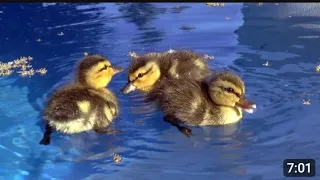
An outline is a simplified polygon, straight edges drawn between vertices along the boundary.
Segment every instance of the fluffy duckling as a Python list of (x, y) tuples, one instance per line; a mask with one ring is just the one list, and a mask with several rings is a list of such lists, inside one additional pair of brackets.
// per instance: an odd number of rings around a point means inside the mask
[(119, 107), (117, 99), (112, 92), (105, 88), (109, 83), (114, 75), (124, 70), (122, 67), (115, 67), (111, 65), (110, 61), (103, 57), (98, 55), (88, 56), (82, 59), (78, 67), (76, 82), (70, 84), (57, 90), (49, 100), (46, 108), (44, 112), (44, 119), (46, 122), (46, 131), (40, 144), (46, 145), (50, 144), (50, 136), (52, 132), (52, 129), (67, 134), (72, 134), (92, 130), (94, 130), (98, 133), (116, 133), (117, 131), (108, 127), (111, 123), (119, 114)]
[(241, 120), (243, 116), (242, 111), (243, 110), (249, 113), (253, 113), (253, 109), (257, 108), (255, 104), (246, 99), (245, 94), (245, 85), (241, 78), (232, 72), (220, 72), (217, 73), (207, 80), (199, 81), (181, 80), (171, 79), (167, 81), (166, 85), (152, 91), (147, 96), (147, 100), (156, 100), (159, 104), (160, 108), (164, 111), (165, 115), (164, 120), (175, 126), (183, 133), (188, 136), (191, 135), (191, 130), (178, 124), (182, 122), (188, 125), (193, 126), (223, 125), (235, 123)]
[(138, 89), (143, 92), (148, 92), (161, 83), (159, 82), (164, 82), (164, 79), (171, 78), (179, 79), (186, 78), (196, 80), (200, 80), (209, 75), (210, 73), (205, 59), (201, 56), (191, 51), (183, 50), (179, 51), (170, 51), (163, 53), (150, 53), (143, 56), (138, 57), (134, 57), (131, 64), (129, 68), (128, 79), (126, 86), (122, 89), (122, 93), (127, 94), (134, 91)]

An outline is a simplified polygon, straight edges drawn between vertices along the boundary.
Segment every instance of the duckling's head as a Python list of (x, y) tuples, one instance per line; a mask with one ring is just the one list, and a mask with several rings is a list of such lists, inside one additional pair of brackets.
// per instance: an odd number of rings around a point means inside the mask
[(123, 71), (123, 67), (115, 67), (111, 65), (110, 61), (103, 57), (98, 55), (94, 55), (90, 56), (87, 56), (82, 59), (78, 67), (77, 78), (78, 82), (82, 85), (91, 87), (97, 89), (106, 87), (109, 83), (114, 75), (118, 73)]
[(234, 73), (232, 72), (220, 72), (215, 75), (211, 80), (209, 86), (209, 95), (213, 102), (218, 105), (221, 106), (233, 107), (237, 107), (248, 112), (248, 113), (252, 113), (256, 106), (254, 103), (249, 101), (245, 96), (245, 87), (244, 83), (241, 78)]
[(161, 73), (159, 65), (156, 60), (148, 56), (143, 56), (133, 59), (133, 60), (129, 68), (128, 79), (128, 81), (126, 85), (121, 91), (122, 93), (127, 94), (134, 91), (138, 89), (139, 90), (143, 92), (147, 92), (151, 90), (159, 79), (160, 79)]

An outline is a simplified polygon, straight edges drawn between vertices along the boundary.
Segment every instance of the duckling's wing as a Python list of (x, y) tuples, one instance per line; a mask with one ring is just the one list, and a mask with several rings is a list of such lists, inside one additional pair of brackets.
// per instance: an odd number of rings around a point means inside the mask
[(79, 102), (86, 102), (90, 103), (90, 98), (92, 98), (92, 94), (91, 96), (88, 90), (82, 89), (66, 89), (68, 90), (59, 91), (53, 95), (51, 99), (48, 101), (48, 105), (46, 111), (45, 109), (44, 115), (45, 119), (50, 120), (61, 121), (65, 121), (77, 119), (81, 117), (81, 113), (82, 113), (81, 109), (79, 107)]
[(201, 55), (196, 53), (192, 51), (182, 51), (178, 54), (176, 55), (180, 58), (179, 60), (180, 62), (178, 68), (179, 69), (181, 74), (184, 74), (188, 76), (188, 78), (198, 80), (202, 79), (210, 74), (210, 72), (208, 68), (207, 62)]
[[(97, 98), (95, 104), (97, 105), (101, 105), (101, 107), (103, 107), (106, 114), (106, 111), (109, 111), (111, 114), (113, 118), (119, 115), (119, 103), (116, 97), (113, 93), (113, 92), (107, 89), (102, 89), (98, 91), (94, 90), (90, 89), (92, 90), (89, 90), (92, 94), (98, 96), (96, 97), (100, 97), (100, 99), (99, 103)], [(108, 120), (114, 119), (112, 118), (111, 119), (107, 117)]]
[[(199, 54), (192, 52), (194, 51), (189, 51), (183, 50), (185, 51), (177, 51), (172, 53), (168, 53), (164, 54), (160, 61), (164, 61), (162, 63), (170, 66), (167, 71), (168, 71), (169, 76), (176, 78), (185, 77), (189, 78), (190, 79), (200, 80), (209, 75), (210, 73), (209, 69), (208, 68), (206, 60), (201, 56)], [(169, 65), (168, 61), (170, 61)]]
[(69, 101), (61, 99), (52, 100), (45, 111), (44, 116), (44, 117), (47, 120), (60, 121), (66, 121), (80, 118), (80, 111), (75, 101)]
[(202, 120), (203, 114), (208, 102), (202, 91), (201, 82), (193, 80), (186, 80), (184, 79), (176, 80), (170, 79), (166, 86), (162, 86), (157, 93), (159, 95), (157, 98), (159, 101), (160, 106), (166, 115), (172, 116), (188, 124), (199, 124)]

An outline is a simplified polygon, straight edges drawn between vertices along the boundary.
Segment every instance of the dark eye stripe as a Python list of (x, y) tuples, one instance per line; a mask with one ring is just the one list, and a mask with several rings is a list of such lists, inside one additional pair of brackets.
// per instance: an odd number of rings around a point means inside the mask
[(241, 97), (241, 95), (240, 94), (235, 92), (233, 88), (229, 88), (221, 87), (223, 90), (228, 92), (231, 93), (235, 94), (237, 97)]
[(234, 92), (235, 95), (240, 98), (242, 96), (238, 93)]
[(142, 73), (138, 74), (138, 77), (137, 77), (131, 81), (129, 82), (132, 82), (136, 80), (137, 79), (142, 77), (148, 73), (152, 70), (152, 67), (144, 73)]
[(100, 72), (109, 68), (113, 66), (110, 65), (103, 65), (105, 66), (98, 71)]

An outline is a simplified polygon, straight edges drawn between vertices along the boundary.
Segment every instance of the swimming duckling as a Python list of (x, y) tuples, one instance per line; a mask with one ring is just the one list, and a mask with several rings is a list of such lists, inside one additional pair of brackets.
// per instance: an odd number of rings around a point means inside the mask
[(105, 88), (109, 83), (114, 75), (124, 70), (122, 67), (113, 67), (107, 58), (97, 55), (93, 56), (87, 56), (80, 62), (77, 73), (77, 79), (75, 83), (71, 83), (68, 85), (57, 90), (49, 100), (46, 108), (44, 112), (44, 119), (46, 122), (46, 130), (40, 144), (46, 145), (50, 144), (50, 136), (52, 132), (52, 129), (67, 134), (72, 134), (92, 130), (94, 130), (98, 133), (116, 133), (117, 131), (108, 127), (111, 123), (119, 114), (119, 107), (117, 99), (112, 92)]
[(175, 126), (183, 133), (188, 136), (191, 135), (191, 130), (178, 124), (182, 122), (188, 125), (193, 126), (222, 125), (235, 123), (241, 120), (243, 116), (242, 114), (242, 110), (246, 111), (249, 113), (253, 113), (253, 109), (257, 106), (245, 98), (245, 85), (241, 78), (232, 72), (220, 72), (213, 75), (207, 82), (206, 80), (200, 81), (195, 81), (180, 79), (182, 80), (171, 79), (167, 81), (166, 85), (152, 91), (147, 95), (147, 99), (157, 101), (160, 107), (164, 112), (165, 115), (164, 120)]
[(128, 81), (125, 87), (121, 90), (123, 94), (127, 94), (137, 89), (143, 92), (147, 92), (151, 90), (156, 86), (160, 84), (164, 79), (171, 78), (179, 79), (181, 78), (185, 78), (197, 80), (201, 80), (202, 79), (210, 74), (206, 61), (203, 57), (198, 54), (188, 50), (182, 50), (178, 51), (170, 51), (163, 53), (150, 53), (143, 56), (134, 57), (131, 64), (129, 68)]

